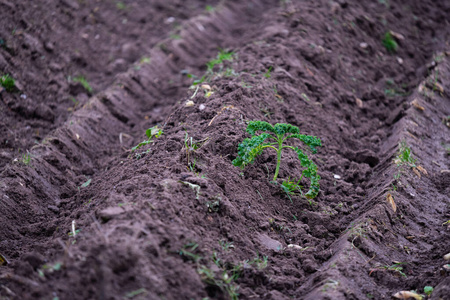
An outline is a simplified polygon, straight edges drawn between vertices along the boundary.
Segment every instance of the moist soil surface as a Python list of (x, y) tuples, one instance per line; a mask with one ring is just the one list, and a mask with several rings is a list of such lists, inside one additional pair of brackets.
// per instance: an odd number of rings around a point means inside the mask
[[(163, 1), (83, 1), (67, 0), (19, 1), (0, 0), (0, 75), (8, 74), (16, 80), (14, 88), (0, 91), (0, 295), (2, 299), (393, 299), (409, 299), (405, 292), (414, 291), (416, 299), (450, 299), (450, 266), (444, 257), (450, 250), (450, 1), (325, 1), (236, 1), (169, 0)], [(243, 169), (233, 165), (240, 143), (250, 136), (245, 129), (251, 120), (293, 124), (301, 133), (322, 139), (316, 153), (303, 149), (318, 168), (320, 191), (313, 200), (303, 196), (311, 185), (295, 151), (283, 150), (279, 177), (273, 181), (277, 160), (276, 152), (267, 148)], [(296, 182), (303, 188), (288, 192), (281, 183)], [(158, 126), (149, 142), (145, 132)], [(292, 140), (288, 145), (302, 146)]]

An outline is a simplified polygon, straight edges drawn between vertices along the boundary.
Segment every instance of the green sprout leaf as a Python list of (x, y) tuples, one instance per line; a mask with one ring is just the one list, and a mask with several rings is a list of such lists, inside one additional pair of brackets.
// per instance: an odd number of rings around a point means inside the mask
[(153, 137), (158, 138), (162, 135), (163, 132), (162, 129), (157, 126), (154, 126), (154, 127), (147, 129), (145, 133), (148, 138), (149, 139), (145, 140), (137, 145), (130, 150), (133, 152), (137, 150), (137, 149), (145, 145), (149, 144), (153, 142), (152, 139)]
[(398, 45), (394, 38), (390, 32), (387, 32), (384, 37), (382, 41), (383, 44), (387, 51), (392, 53), (397, 51), (398, 47)]
[(434, 289), (432, 286), (425, 286), (424, 289), (424, 293), (428, 296), (430, 296)]
[(4, 75), (0, 77), (0, 86), (4, 88), (7, 92), (13, 92), (15, 89), (15, 80), (11, 77), (8, 75)]
[(89, 186), (92, 180), (93, 179), (89, 179), (80, 186), (83, 188), (85, 188)]
[[(317, 196), (319, 191), (319, 183), (320, 177), (317, 173), (317, 167), (300, 148), (287, 145), (284, 143), (289, 139), (297, 139), (310, 148), (312, 154), (317, 152), (316, 147), (321, 146), (321, 141), (318, 137), (300, 134), (298, 127), (289, 124), (281, 123), (273, 125), (263, 121), (250, 121), (246, 130), (251, 136), (251, 138), (246, 138), (238, 147), (238, 156), (233, 161), (233, 165), (243, 168), (252, 163), (258, 155), (262, 154), (264, 149), (270, 148), (276, 151), (277, 155), (277, 163), (273, 181), (276, 181), (279, 171), (283, 149), (290, 149), (297, 153), (301, 166), (305, 168), (302, 172), (302, 176), (298, 182), (304, 177), (309, 178), (311, 182), (309, 190), (305, 195), (307, 198), (311, 199)], [(261, 135), (257, 135), (258, 131), (262, 131)]]

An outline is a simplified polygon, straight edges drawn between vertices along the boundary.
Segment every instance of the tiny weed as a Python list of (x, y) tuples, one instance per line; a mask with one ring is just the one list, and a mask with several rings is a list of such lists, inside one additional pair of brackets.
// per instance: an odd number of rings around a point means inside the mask
[(233, 69), (229, 68), (224, 68), (224, 61), (232, 61), (235, 57), (235, 52), (229, 52), (224, 50), (220, 50), (216, 58), (211, 60), (206, 63), (207, 69), (206, 73), (200, 78), (192, 74), (188, 73), (185, 75), (189, 78), (193, 78), (194, 80), (192, 84), (191, 89), (196, 89), (195, 94), (190, 98), (192, 98), (196, 95), (200, 85), (205, 82), (208, 82), (216, 78), (225, 77), (230, 77), (238, 75)]
[[(240, 265), (233, 266), (232, 270), (224, 270), (220, 273), (216, 274), (213, 270), (209, 268), (202, 264), (197, 270), (198, 273), (206, 284), (219, 288), (222, 292), (227, 293), (231, 300), (238, 300), (238, 291), (239, 287), (234, 283), (239, 277), (242, 270), (242, 266)], [(220, 265), (219, 261), (216, 260)]]
[(131, 149), (131, 152), (133, 152), (145, 145), (153, 143), (152, 139), (153, 137), (158, 138), (162, 135), (163, 131), (158, 126), (154, 126), (154, 127), (147, 129), (145, 133), (148, 138), (149, 139), (145, 140), (137, 145)]
[(388, 52), (392, 53), (397, 51), (398, 47), (398, 45), (394, 38), (390, 32), (387, 32), (382, 40), (383, 46), (385, 47)]
[(116, 8), (120, 10), (125, 10), (126, 8), (126, 4), (122, 2), (116, 2)]
[(45, 273), (53, 273), (53, 272), (61, 270), (62, 266), (63, 266), (62, 263), (58, 262), (57, 262), (53, 264), (44, 264), (41, 268), (37, 270), (40, 277), (45, 277)]
[(183, 246), (182, 249), (179, 250), (179, 254), (187, 259), (191, 260), (196, 263), (202, 259), (203, 258), (199, 255), (194, 253), (197, 249), (199, 245), (198, 244), (194, 242), (190, 242)]
[(212, 213), (213, 212), (218, 212), (220, 209), (220, 205), (221, 197), (219, 196), (215, 196), (210, 200), (212, 201), (208, 201), (207, 200), (206, 205), (208, 209), (208, 212)]
[(84, 76), (75, 76), (77, 77), (73, 77), (72, 80), (74, 82), (78, 82), (90, 93), (94, 92), (93, 91), (93, 89), (88, 82)]
[(393, 161), (396, 163), (397, 167), (403, 166), (405, 165), (411, 167), (416, 167), (415, 162), (416, 164), (417, 159), (412, 158), (412, 153), (411, 148), (407, 145), (406, 141), (401, 141), (399, 144), (399, 152), (397, 158)]
[(223, 240), (221, 240), (220, 239), (219, 244), (221, 247), (223, 251), (228, 251), (232, 248), (234, 248), (233, 242), (227, 242)]
[(206, 64), (208, 69), (208, 71), (212, 73), (215, 66), (218, 65), (222, 65), (224, 61), (232, 61), (234, 56), (234, 52), (228, 52), (224, 50), (220, 50), (216, 58), (211, 60)]
[(139, 295), (146, 294), (149, 292), (144, 288), (141, 288), (130, 292), (125, 295), (126, 298), (131, 299)]
[(301, 94), (301, 95), (304, 100), (309, 102), (310, 100), (308, 96), (304, 93)]
[(395, 273), (397, 273), (406, 278), (407, 276), (403, 271), (403, 267), (401, 267), (399, 266), (406, 263), (402, 263), (400, 262), (389, 266), (390, 265), (386, 265), (382, 266), (372, 269), (369, 275), (374, 271), (377, 270), (383, 270), (392, 271)]
[(268, 79), (271, 77), (271, 72), (273, 68), (272, 67), (271, 65), (265, 73), (264, 72), (264, 77)]
[(7, 92), (14, 92), (15, 90), (15, 80), (11, 77), (8, 75), (4, 75), (0, 77), (0, 86), (4, 88)]
[(268, 265), (268, 256), (264, 256), (261, 258), (260, 259), (258, 252), (256, 256), (253, 260), (244, 262), (250, 265), (255, 265), (259, 271), (260, 270), (265, 269)]
[(339, 285), (339, 281), (332, 279), (328, 279), (325, 284), (324, 284), (322, 288), (322, 292), (327, 292), (329, 289), (336, 290), (336, 289)]
[(139, 62), (141, 64), (149, 64), (151, 60), (150, 57), (142, 57)]
[[(276, 182), (280, 168), (282, 152), (283, 149), (291, 149), (297, 154), (301, 164), (304, 168), (300, 180), (304, 177), (310, 178), (311, 182), (309, 190), (304, 196), (311, 199), (317, 196), (319, 189), (319, 183), (320, 177), (317, 173), (317, 167), (300, 148), (287, 145), (285, 143), (289, 139), (297, 139), (307, 145), (313, 153), (317, 152), (316, 147), (321, 146), (321, 141), (318, 137), (300, 134), (298, 127), (289, 124), (279, 123), (273, 126), (267, 122), (261, 121), (250, 121), (246, 130), (251, 136), (251, 138), (246, 138), (238, 147), (238, 157), (233, 161), (233, 165), (243, 168), (254, 161), (256, 157), (262, 153), (264, 149), (269, 148), (275, 150), (277, 155), (277, 163), (275, 173), (273, 179)], [(259, 135), (255, 134), (260, 131), (264, 132)]]
[(27, 166), (29, 165), (32, 159), (32, 155), (31, 154), (27, 152), (26, 154), (22, 154), (22, 161), (21, 159), (22, 164), (26, 165)]
[(205, 10), (210, 13), (213, 12), (214, 12), (215, 8), (214, 7), (210, 5), (206, 5)]
[(434, 289), (432, 286), (425, 286), (424, 289), (424, 293), (428, 296), (430, 296), (432, 293)]
[(248, 84), (244, 81), (242, 79), (241, 84), (241, 86), (244, 88), (252, 88), (254, 87)]
[(88, 179), (87, 177), (87, 181), (83, 183), (80, 187), (81, 188), (85, 188), (89, 186), (92, 180), (93, 179)]

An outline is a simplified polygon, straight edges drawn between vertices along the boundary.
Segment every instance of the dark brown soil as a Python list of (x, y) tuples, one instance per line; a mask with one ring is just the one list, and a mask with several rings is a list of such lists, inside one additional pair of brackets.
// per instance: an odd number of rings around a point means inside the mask
[[(450, 252), (450, 194), (450, 25), (450, 3), (445, 1), (219, 1), (93, 1), (49, 0), (44, 2), (0, 0), (0, 75), (8, 73), (17, 79), (15, 92), (1, 91), (0, 102), (0, 209), (0, 294), (3, 299), (389, 299), (397, 292), (414, 290), (426, 299), (450, 299), (450, 279), (444, 255)], [(278, 182), (271, 182), (277, 160), (273, 152), (264, 152), (254, 163), (242, 170), (232, 165), (249, 120), (297, 125), (302, 133), (320, 137), (323, 145), (316, 154), (308, 154), (317, 165), (321, 177), (319, 196), (312, 200), (285, 193), (280, 186), (281, 180), (300, 176), (302, 169), (294, 153), (284, 152)], [(215, 58), (220, 49), (234, 52), (233, 60), (216, 67), (204, 83), (210, 87), (191, 88), (193, 77), (200, 78), (207, 72), (205, 63)], [(164, 134), (133, 153), (130, 149), (146, 138), (144, 130), (158, 124)], [(382, 45), (383, 36), (392, 30), (399, 49), (391, 53)], [(397, 157), (405, 145), (411, 149), (414, 162), (401, 164)], [(90, 92), (72, 79), (83, 75), (94, 88)], [(431, 296), (425, 296), (424, 286), (435, 287)]]

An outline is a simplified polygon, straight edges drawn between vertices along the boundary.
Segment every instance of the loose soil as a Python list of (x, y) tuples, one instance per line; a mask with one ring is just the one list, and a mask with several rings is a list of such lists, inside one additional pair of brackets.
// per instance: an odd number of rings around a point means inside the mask
[[(0, 176), (0, 295), (5, 299), (389, 299), (397, 292), (414, 290), (424, 295), (424, 286), (434, 286), (433, 293), (423, 299), (450, 299), (450, 276), (443, 256), (450, 252), (450, 228), (445, 222), (450, 220), (450, 120), (450, 3), (443, 1), (236, 1), (93, 1), (49, 0), (44, 3), (0, 1), (0, 75), (8, 73), (17, 79), (15, 92), (0, 92), (1, 135)], [(321, 137), (323, 147), (309, 157), (319, 166), (320, 194), (312, 200), (285, 193), (280, 186), (283, 179), (299, 177), (303, 170), (294, 152), (284, 152), (278, 182), (271, 182), (277, 158), (268, 150), (243, 170), (233, 166), (238, 144), (249, 135), (244, 131), (249, 120), (297, 125), (302, 133)], [(202, 85), (192, 86), (194, 78), (201, 78), (207, 72), (206, 63), (215, 58), (220, 49), (234, 52), (233, 59), (215, 67)], [(164, 133), (133, 153), (131, 148), (146, 139), (145, 130), (157, 125)], [(401, 165), (397, 160), (401, 144), (410, 147), (414, 163)], [(385, 49), (381, 39), (391, 30), (399, 48), (393, 54)], [(93, 88), (91, 92), (73, 79), (83, 75)], [(304, 179), (301, 183), (307, 190), (309, 183)]]

